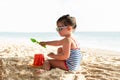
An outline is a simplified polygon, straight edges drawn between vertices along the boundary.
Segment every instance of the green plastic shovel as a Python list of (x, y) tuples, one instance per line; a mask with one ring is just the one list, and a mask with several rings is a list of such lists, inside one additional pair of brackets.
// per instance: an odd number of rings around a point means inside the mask
[[(41, 43), (36, 40), (37, 39), (32, 38), (30, 40), (34, 43), (40, 44), (38, 43)], [(46, 45), (42, 46), (45, 48), (46, 48)]]

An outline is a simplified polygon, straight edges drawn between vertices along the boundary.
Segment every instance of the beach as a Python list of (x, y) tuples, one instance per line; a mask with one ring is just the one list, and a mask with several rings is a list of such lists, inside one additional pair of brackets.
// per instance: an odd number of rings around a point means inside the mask
[(57, 47), (47, 46), (47, 48), (44, 48), (37, 44), (20, 42), (19, 43), (15, 42), (1, 42), (0, 45), (0, 80), (120, 80), (120, 52), (119, 52), (104, 50), (89, 48), (81, 47), (81, 51), (83, 55), (83, 59), (82, 60), (80, 69), (78, 71), (74, 72), (65, 71), (57, 68), (53, 69), (52, 69), (49, 71), (45, 71), (38, 75), (34, 74), (36, 71), (42, 69), (39, 67), (32, 67), (29, 65), (33, 64), (34, 56), (36, 54), (44, 54), (46, 60), (48, 58), (47, 55), (49, 52), (53, 52), (56, 53)]

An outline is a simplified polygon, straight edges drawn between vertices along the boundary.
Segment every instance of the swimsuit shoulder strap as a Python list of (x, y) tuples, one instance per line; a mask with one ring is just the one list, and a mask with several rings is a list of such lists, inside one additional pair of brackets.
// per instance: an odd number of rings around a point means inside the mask
[(77, 47), (78, 50), (79, 48), (79, 46), (77, 45), (79, 45), (77, 41), (71, 37), (71, 38), (75, 43)]

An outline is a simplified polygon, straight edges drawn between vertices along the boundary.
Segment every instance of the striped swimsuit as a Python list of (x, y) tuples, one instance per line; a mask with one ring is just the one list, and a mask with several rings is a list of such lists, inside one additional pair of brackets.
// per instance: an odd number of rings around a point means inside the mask
[[(65, 61), (66, 67), (67, 69), (71, 71), (75, 71), (79, 69), (81, 60), (82, 59), (82, 55), (79, 48), (75, 49), (71, 49), (70, 53), (70, 57)], [(77, 45), (77, 44), (76, 43), (76, 45)]]

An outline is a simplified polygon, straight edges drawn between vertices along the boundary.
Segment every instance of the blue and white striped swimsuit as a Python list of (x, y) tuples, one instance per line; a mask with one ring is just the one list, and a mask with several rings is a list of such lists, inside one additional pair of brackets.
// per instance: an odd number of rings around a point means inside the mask
[(66, 60), (66, 64), (68, 68), (68, 70), (73, 71), (79, 70), (77, 69), (80, 67), (80, 63), (82, 58), (82, 53), (81, 55), (80, 49), (73, 49), (72, 51), (71, 49), (70, 57)]
[(79, 47), (78, 46), (78, 45), (74, 39), (72, 37), (72, 40), (76, 43), (77, 49), (71, 49), (70, 53), (70, 57), (65, 61), (66, 67), (69, 69), (67, 70), (74, 71), (75, 71), (79, 69), (81, 60), (82, 60), (82, 55)]

